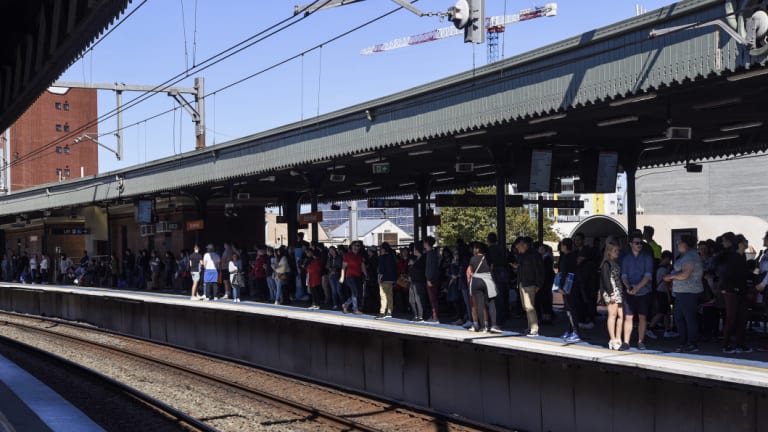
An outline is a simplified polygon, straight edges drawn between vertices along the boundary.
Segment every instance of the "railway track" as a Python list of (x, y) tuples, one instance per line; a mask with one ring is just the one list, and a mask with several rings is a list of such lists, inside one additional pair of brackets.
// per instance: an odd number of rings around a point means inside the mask
[(503, 430), (489, 425), (473, 424), (462, 419), (418, 410), (389, 401), (371, 398), (339, 389), (291, 378), (243, 364), (64, 322), (2, 313), (0, 317), (0, 335), (19, 339), (61, 356), (81, 358), (72, 360), (81, 364), (83, 357), (99, 360), (87, 366), (134, 387), (193, 419), (218, 430), (284, 430), (443, 431)]

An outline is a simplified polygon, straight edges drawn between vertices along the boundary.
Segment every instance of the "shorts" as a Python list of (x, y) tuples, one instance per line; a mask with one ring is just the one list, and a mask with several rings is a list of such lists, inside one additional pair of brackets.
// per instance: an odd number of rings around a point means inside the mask
[(200, 280), (200, 273), (198, 272), (191, 272), (191, 277), (193, 282), (194, 281), (196, 282)]
[(655, 293), (657, 305), (657, 313), (666, 314), (670, 313), (671, 309), (670, 304), (670, 297), (665, 290), (664, 292), (657, 292)]
[(649, 311), (650, 295), (644, 295), (639, 296), (633, 295), (626, 295), (624, 298), (624, 315), (626, 316), (643, 315), (647, 316)]

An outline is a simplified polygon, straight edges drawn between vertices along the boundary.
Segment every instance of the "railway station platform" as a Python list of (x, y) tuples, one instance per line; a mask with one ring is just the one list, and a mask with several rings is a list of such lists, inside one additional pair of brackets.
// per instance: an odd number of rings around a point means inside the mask
[(0, 432), (48, 431), (59, 432), (72, 431), (95, 432), (104, 430), (83, 413), (54, 391), (5, 357), (0, 356)]
[(499, 334), (472, 333), (454, 325), (414, 323), (399, 319), (376, 320), (369, 316), (244, 301), (190, 301), (187, 295), (65, 286), (6, 284), (0, 286), (0, 310), (85, 322), (98, 327), (231, 358), (302, 377), (504, 427), (530, 431), (560, 431), (565, 430), (680, 431), (721, 430), (754, 432), (768, 430), (768, 352), (727, 356), (703, 349), (700, 353), (674, 353), (675, 341), (647, 341), (648, 350), (612, 351), (605, 348), (604, 326), (585, 332), (585, 342), (567, 345), (558, 336), (563, 330), (544, 327), (539, 338), (528, 338), (513, 330)]

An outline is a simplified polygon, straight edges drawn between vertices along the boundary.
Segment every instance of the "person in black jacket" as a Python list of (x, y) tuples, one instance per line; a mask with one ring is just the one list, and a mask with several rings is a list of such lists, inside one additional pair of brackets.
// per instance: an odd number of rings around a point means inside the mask
[(391, 318), (393, 310), (393, 286), (398, 277), (397, 270), (397, 264), (394, 256), (394, 252), (388, 242), (383, 242), (381, 245), (377, 271), (381, 302), (379, 312), (376, 319)]
[(560, 256), (558, 263), (558, 268), (560, 276), (560, 282), (559, 289), (562, 293), (565, 310), (568, 317), (568, 330), (564, 333), (562, 337), (566, 343), (575, 343), (581, 340), (577, 323), (579, 322), (577, 303), (578, 296), (580, 295), (578, 291), (578, 285), (575, 280), (577, 264), (576, 254), (573, 249), (574, 246), (571, 238), (563, 238), (559, 244)]
[(517, 259), (513, 266), (517, 271), (517, 279), (522, 305), (527, 317), (528, 327), (525, 334), (530, 337), (534, 337), (538, 336), (539, 327), (537, 314), (534, 305), (536, 293), (544, 287), (545, 275), (543, 261), (539, 253), (531, 248), (532, 242), (532, 238), (528, 237), (520, 237), (515, 243), (515, 248), (517, 252)]
[(722, 245), (724, 249), (719, 257), (717, 266), (721, 292), (724, 296), (726, 307), (726, 317), (723, 329), (723, 353), (744, 353), (752, 351), (744, 344), (747, 315), (746, 287), (747, 283), (747, 268), (745, 256), (737, 250), (740, 240), (734, 233), (728, 232), (722, 235)]

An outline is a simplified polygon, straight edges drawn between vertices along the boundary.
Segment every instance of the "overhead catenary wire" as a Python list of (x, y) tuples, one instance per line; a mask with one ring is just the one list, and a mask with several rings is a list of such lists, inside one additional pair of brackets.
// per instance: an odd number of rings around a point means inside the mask
[[(353, 28), (292, 56), (282, 60), (254, 73), (219, 88), (205, 95), (204, 99), (211, 97), (215, 97), (217, 93), (222, 92), (253, 78), (285, 64), (309, 53), (346, 36), (389, 16), (403, 8), (398, 6), (397, 8), (365, 22)], [(156, 118), (171, 112), (176, 108), (172, 108), (123, 127), (125, 129), (136, 125), (142, 122)], [(104, 133), (105, 136), (119, 131), (115, 129), (109, 132)], [(319, 101), (320, 95), (318, 89), (318, 116), (319, 114)], [(418, 0), (411, 2), (415, 4)], [(130, 108), (125, 106), (124, 110)], [(312, 7), (309, 4), (306, 8)], [(129, 102), (133, 102), (135, 99)]]
[[(199, 64), (176, 75), (171, 78), (125, 103), (121, 108), (123, 112), (154, 96), (159, 92), (164, 90), (179, 82), (193, 73), (197, 73), (223, 61), (240, 52), (306, 19), (309, 15), (296, 15), (292, 15), (208, 58)], [(26, 161), (59, 144), (72, 139), (98, 123), (113, 117), (117, 114), (118, 109), (116, 108), (94, 119), (64, 135), (15, 159), (9, 165), (14, 166)], [(327, 4), (330, 0), (316, 0), (304, 9), (311, 7), (317, 3)], [(284, 26), (261, 38), (259, 37), (280, 26)], [(296, 16), (300, 17), (294, 20)], [(164, 114), (172, 110), (162, 113)]]

